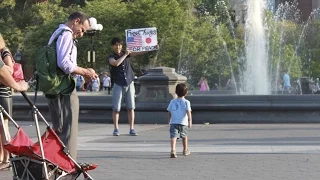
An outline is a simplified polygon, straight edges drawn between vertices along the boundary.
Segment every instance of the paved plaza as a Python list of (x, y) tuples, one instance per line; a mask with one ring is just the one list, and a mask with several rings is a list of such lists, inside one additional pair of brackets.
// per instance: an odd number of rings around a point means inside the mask
[[(135, 125), (139, 136), (134, 137), (128, 135), (129, 129), (127, 124), (120, 124), (121, 137), (112, 137), (113, 124), (95, 124), (81, 123), (79, 127), (78, 162), (91, 162), (99, 164), (98, 168), (90, 173), (96, 180), (172, 180), (176, 179), (183, 180), (315, 180), (320, 178), (320, 124), (223, 124), (195, 125), (189, 131), (189, 146), (192, 154), (186, 157), (182, 156), (182, 145), (180, 140), (176, 151), (180, 152), (177, 159), (170, 159), (170, 145), (168, 129), (168, 125)], [(31, 138), (36, 138), (35, 128), (32, 122), (18, 122)], [(12, 179), (12, 171), (0, 171), (0, 180)], [(42, 130), (45, 130), (42, 123)]]

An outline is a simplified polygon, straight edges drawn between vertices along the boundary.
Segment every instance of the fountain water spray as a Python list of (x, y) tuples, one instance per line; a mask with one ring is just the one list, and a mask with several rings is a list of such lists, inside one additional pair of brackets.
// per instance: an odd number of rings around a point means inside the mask
[(264, 95), (271, 94), (270, 82), (268, 68), (268, 62), (267, 43), (265, 29), (266, 29), (264, 21), (264, 12), (266, 8), (266, 4), (265, 0), (247, 0), (247, 15), (245, 27), (246, 31), (245, 41), (246, 45), (246, 63), (243, 75), (242, 86), (241, 93), (245, 94)]

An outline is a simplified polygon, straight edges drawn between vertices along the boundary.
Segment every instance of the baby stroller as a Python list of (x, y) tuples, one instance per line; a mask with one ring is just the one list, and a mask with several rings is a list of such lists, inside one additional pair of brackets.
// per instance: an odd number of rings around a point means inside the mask
[[(85, 180), (94, 180), (87, 172), (87, 171), (95, 169), (98, 165), (90, 164), (79, 164), (70, 156), (69, 151), (39, 111), (25, 92), (22, 92), (23, 97), (25, 98), (32, 108), (33, 112), (33, 116), (37, 133), (38, 142), (34, 143), (32, 141), (19, 125), (14, 121), (4, 109), (4, 108), (0, 106), (0, 114), (1, 124), (4, 124), (3, 114), (7, 116), (17, 129), (16, 134), (11, 141), (8, 141), (8, 134), (2, 129), (7, 142), (4, 147), (11, 155), (10, 161), (12, 166), (13, 176), (13, 180), (74, 180), (78, 178), (80, 174), (83, 174)], [(43, 120), (46, 125), (46, 132), (41, 136), (39, 127), (38, 116)]]

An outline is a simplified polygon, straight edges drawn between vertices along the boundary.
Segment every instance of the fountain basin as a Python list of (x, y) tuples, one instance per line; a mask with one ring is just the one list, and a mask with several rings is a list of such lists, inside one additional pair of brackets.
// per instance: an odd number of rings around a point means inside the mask
[[(232, 95), (193, 95), (185, 97), (191, 102), (193, 119), (194, 124), (199, 124), (204, 122), (215, 123), (320, 123), (320, 95)], [(79, 93), (80, 107), (80, 122), (91, 122), (108, 123), (112, 124), (112, 97), (103, 93), (92, 94), (90, 93)], [(169, 102), (152, 100), (153, 101), (136, 101), (136, 118), (135, 122), (138, 124), (168, 124), (168, 117), (166, 109)], [(16, 120), (32, 120), (30, 112), (31, 108), (19, 93), (13, 96), (13, 118)], [(39, 95), (37, 101), (36, 105), (42, 114), (50, 121), (48, 111), (47, 100), (43, 95)], [(123, 103), (119, 123), (127, 123), (127, 116), (125, 108), (125, 104)]]

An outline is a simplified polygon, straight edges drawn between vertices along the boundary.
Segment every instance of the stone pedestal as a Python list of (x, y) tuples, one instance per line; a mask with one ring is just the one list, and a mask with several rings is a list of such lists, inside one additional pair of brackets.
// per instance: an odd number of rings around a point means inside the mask
[(176, 97), (175, 88), (178, 83), (182, 83), (186, 82), (187, 78), (183, 76), (176, 73), (174, 68), (162, 67), (158, 67), (153, 69), (150, 69), (146, 75), (139, 77), (138, 82), (139, 80), (140, 86), (140, 91), (136, 98), (135, 123), (140, 124), (146, 124), (151, 121), (158, 124), (168, 124), (168, 115), (167, 108), (169, 104), (170, 100)]
[(156, 68), (150, 69), (147, 74), (138, 78), (138, 80), (140, 84), (140, 91), (136, 99), (137, 102), (143, 102), (148, 101), (148, 102), (152, 101), (157, 102), (167, 102), (171, 100), (172, 98), (176, 97), (175, 90), (175, 88), (178, 83), (182, 83), (186, 82), (187, 78), (184, 76), (180, 75), (176, 73), (174, 68), (164, 67), (158, 67)]

